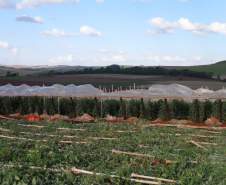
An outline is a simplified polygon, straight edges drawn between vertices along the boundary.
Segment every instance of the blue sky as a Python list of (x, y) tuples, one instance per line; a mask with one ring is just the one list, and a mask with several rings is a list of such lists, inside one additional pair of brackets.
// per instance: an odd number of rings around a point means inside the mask
[(226, 0), (220, 0), (209, 1), (205, 0), (20, 0), (16, 1), (4, 0), (0, 0), (0, 21), (1, 25), (0, 34), (0, 64), (7, 65), (84, 65), (88, 66), (117, 64), (126, 65), (195, 65), (211, 63), (226, 59)]

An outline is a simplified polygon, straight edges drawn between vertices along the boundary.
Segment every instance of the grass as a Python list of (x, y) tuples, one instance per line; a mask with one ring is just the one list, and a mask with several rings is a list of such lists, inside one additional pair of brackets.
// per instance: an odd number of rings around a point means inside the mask
[[(129, 178), (132, 173), (165, 178), (177, 180), (181, 184), (197, 185), (200, 184), (226, 184), (226, 177), (225, 173), (226, 167), (226, 145), (225, 141), (226, 137), (226, 130), (219, 133), (210, 133), (205, 130), (169, 128), (144, 128), (143, 125), (147, 123), (141, 121), (138, 125), (97, 123), (83, 124), (78, 124), (74, 125), (62, 122), (54, 123), (32, 123), (45, 126), (39, 129), (34, 127), (25, 127), (18, 124), (18, 122), (8, 122), (0, 121), (0, 128), (9, 129), (9, 131), (5, 130), (0, 130), (0, 135), (22, 138), (28, 138), (33, 140), (30, 141), (15, 139), (0, 138), (0, 184), (80, 184), (84, 185), (93, 184), (132, 184), (124, 179), (79, 175), (75, 175), (65, 172), (56, 172), (45, 170), (30, 169), (29, 166), (36, 166), (44, 168), (67, 169), (74, 167), (81, 169), (104, 173), (108, 175), (116, 175)], [(132, 152), (154, 156), (153, 158), (137, 157), (133, 156), (112, 154), (112, 149), (123, 151)], [(202, 142), (217, 143), (217, 145), (206, 145), (207, 151), (187, 142), (191, 140)], [(96, 137), (118, 138), (113, 140), (102, 140), (92, 139)], [(73, 141), (73, 144), (59, 144), (61, 140)], [(163, 161), (167, 159), (176, 162), (176, 163), (166, 165)], [(208, 138), (200, 138), (193, 135), (197, 135), (216, 136)], [(82, 130), (59, 130), (59, 128), (63, 128), (84, 129)], [(87, 141), (87, 144), (79, 144), (74, 142)], [(64, 137), (65, 136), (78, 136), (72, 138)], [(23, 120), (20, 124), (27, 124)], [(44, 139), (48, 142), (39, 141)], [(198, 161), (194, 164), (192, 161)]]

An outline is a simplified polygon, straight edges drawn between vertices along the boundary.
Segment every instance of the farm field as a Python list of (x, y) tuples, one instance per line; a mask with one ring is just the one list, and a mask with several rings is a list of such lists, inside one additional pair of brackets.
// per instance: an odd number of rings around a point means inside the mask
[(122, 86), (124, 88), (129, 88), (129, 86), (133, 86), (135, 82), (138, 88), (147, 88), (154, 84), (167, 84), (178, 83), (189, 87), (195, 89), (202, 87), (207, 87), (211, 89), (216, 90), (221, 89), (226, 84), (223, 82), (212, 80), (203, 79), (187, 77), (176, 77), (156, 76), (148, 75), (150, 76), (140, 75), (130, 75), (108, 74), (80, 74), (78, 75), (59, 75), (47, 76), (43, 75), (39, 76), (30, 76), (12, 77), (8, 78), (2, 77), (0, 79), (0, 85), (3, 85), (9, 83), (16, 85), (26, 84), (29, 85), (43, 85), (43, 84), (47, 85), (60, 84), (64, 85), (71, 84), (79, 85), (86, 84), (91, 84), (97, 87), (102, 86), (102, 87), (111, 88), (113, 84), (115, 88)]
[[(200, 129), (191, 129), (168, 127), (150, 127), (147, 121), (140, 120), (137, 124), (110, 124), (100, 121), (96, 123), (77, 124), (73, 124), (61, 122), (51, 123), (44, 122), (34, 123), (28, 123), (24, 121), (0, 121), (0, 180), (0, 184), (69, 184), (81, 184), (85, 185), (94, 184), (139, 184), (140, 180), (149, 184), (153, 181), (153, 184), (187, 184), (191, 185), (206, 184), (226, 184), (226, 178), (225, 174), (226, 166), (226, 145), (225, 141), (226, 135), (226, 131), (220, 130), (216, 131)], [(132, 173), (147, 176), (165, 179), (150, 179), (138, 177)], [(90, 171), (85, 174), (79, 173), (75, 169)], [(90, 172), (94, 172), (94, 174), (87, 174)]]

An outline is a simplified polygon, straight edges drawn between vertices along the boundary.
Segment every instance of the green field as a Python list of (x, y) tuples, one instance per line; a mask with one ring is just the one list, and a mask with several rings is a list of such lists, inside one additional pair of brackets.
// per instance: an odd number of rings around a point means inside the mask
[(188, 69), (194, 71), (200, 72), (204, 72), (211, 73), (215, 75), (226, 75), (226, 61), (221, 61), (223, 62), (218, 62), (213, 64), (200, 66), (192, 66), (185, 69)]
[[(18, 125), (18, 122), (10, 122), (0, 121), (0, 157), (1, 163), (0, 180), (0, 184), (33, 184), (80, 184), (84, 185), (95, 184), (136, 184), (130, 181), (130, 175), (133, 173), (176, 180), (180, 184), (198, 185), (199, 184), (226, 184), (226, 160), (225, 156), (226, 152), (226, 132), (221, 131), (217, 132), (210, 132), (206, 130), (189, 129), (144, 127), (147, 123), (140, 121), (137, 125), (97, 123), (81, 124), (74, 125), (62, 122), (56, 123), (48, 123), (44, 122), (35, 124), (45, 126), (42, 128), (23, 126), (29, 124), (22, 121)], [(104, 173), (106, 176), (86, 175), (76, 175), (68, 171), (62, 169), (70, 169), (73, 167), (90, 171)], [(151, 155), (143, 157), (112, 153), (112, 149), (128, 152)], [(217, 145), (204, 145), (205, 149), (199, 148), (187, 141), (192, 141), (214, 143)], [(72, 144), (63, 144), (62, 141), (72, 141)], [(67, 130), (59, 130), (60, 127), (67, 128), (74, 128)], [(170, 160), (173, 164), (167, 164), (165, 160)], [(117, 175), (113, 179), (110, 175)]]

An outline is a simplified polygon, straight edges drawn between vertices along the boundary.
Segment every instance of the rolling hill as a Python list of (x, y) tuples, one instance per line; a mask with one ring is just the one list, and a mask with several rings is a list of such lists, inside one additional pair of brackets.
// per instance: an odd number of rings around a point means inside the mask
[(225, 76), (226, 76), (226, 61), (221, 61), (213, 64), (207, 65), (193, 66), (187, 67), (185, 68), (193, 71), (202, 72), (204, 72), (211, 73), (216, 76), (216, 75)]

